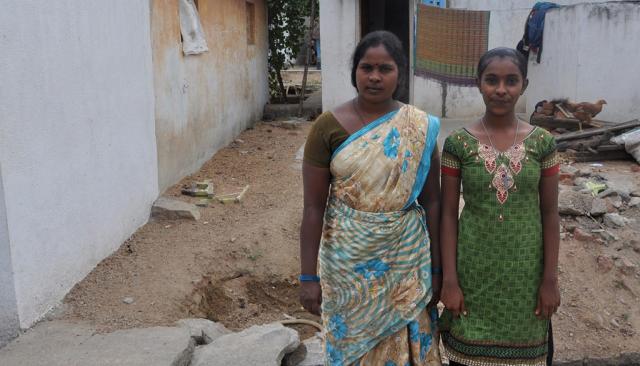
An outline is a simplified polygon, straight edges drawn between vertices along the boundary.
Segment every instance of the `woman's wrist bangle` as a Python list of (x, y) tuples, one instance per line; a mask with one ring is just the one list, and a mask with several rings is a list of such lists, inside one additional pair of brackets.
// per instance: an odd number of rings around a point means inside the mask
[(299, 281), (302, 282), (318, 282), (320, 281), (320, 277), (316, 275), (301, 274), (299, 277)]
[(442, 268), (438, 267), (432, 267), (431, 269), (432, 275), (441, 275), (443, 273)]

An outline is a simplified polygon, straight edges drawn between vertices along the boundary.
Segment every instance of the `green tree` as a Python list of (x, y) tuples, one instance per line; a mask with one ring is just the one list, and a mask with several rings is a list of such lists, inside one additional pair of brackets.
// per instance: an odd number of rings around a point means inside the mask
[(305, 20), (310, 14), (310, 0), (267, 0), (268, 12), (269, 48), (268, 58), (269, 70), (269, 80), (270, 94), (273, 96), (280, 94), (285, 102), (287, 99), (286, 92), (282, 78), (281, 71), (288, 66), (287, 60), (292, 60), (299, 50), (303, 42), (305, 33), (307, 29), (305, 26)]

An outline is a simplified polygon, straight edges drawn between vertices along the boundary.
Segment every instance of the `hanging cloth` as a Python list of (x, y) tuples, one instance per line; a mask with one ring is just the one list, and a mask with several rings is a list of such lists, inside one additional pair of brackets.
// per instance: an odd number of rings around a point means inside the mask
[(533, 7), (529, 15), (525, 24), (525, 28), (523, 38), (518, 44), (516, 48), (528, 58), (530, 50), (537, 53), (537, 62), (540, 63), (542, 51), (544, 27), (545, 16), (547, 11), (554, 8), (558, 8), (561, 7), (557, 4), (549, 2), (538, 2)]

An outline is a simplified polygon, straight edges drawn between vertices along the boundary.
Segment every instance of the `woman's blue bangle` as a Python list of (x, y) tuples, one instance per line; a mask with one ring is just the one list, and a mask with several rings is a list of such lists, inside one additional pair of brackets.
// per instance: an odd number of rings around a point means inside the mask
[(441, 275), (443, 273), (442, 268), (436, 267), (432, 267), (431, 272), (433, 273), (431, 274)]
[(320, 277), (316, 275), (312, 275), (302, 274), (299, 277), (299, 281), (302, 282), (318, 282), (320, 281)]

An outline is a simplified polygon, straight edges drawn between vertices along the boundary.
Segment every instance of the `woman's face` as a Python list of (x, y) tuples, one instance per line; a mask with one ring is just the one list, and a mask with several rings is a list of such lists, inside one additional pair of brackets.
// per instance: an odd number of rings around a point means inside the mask
[(378, 103), (387, 101), (391, 99), (397, 87), (399, 73), (397, 64), (383, 45), (368, 48), (358, 64), (356, 71), (356, 84), (359, 96), (369, 102), (374, 103)]
[(478, 82), (478, 86), (483, 97), (488, 112), (498, 116), (513, 113), (515, 109), (516, 102), (525, 90), (527, 85), (527, 80), (524, 79), (517, 65), (511, 59), (497, 57), (492, 59), (482, 74)]

